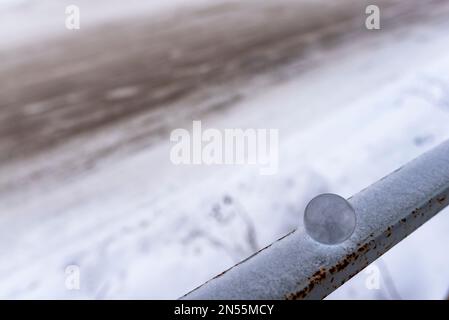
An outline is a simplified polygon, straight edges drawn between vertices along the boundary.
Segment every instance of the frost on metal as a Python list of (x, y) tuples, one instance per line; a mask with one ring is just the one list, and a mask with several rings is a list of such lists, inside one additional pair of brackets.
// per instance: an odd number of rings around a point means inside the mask
[(347, 281), (443, 209), (449, 204), (449, 140), (438, 146), (355, 195), (348, 200), (357, 213), (357, 226), (352, 236), (342, 244), (330, 246), (318, 243), (308, 236), (303, 229), (296, 230), (186, 295), (181, 299), (322, 299)]

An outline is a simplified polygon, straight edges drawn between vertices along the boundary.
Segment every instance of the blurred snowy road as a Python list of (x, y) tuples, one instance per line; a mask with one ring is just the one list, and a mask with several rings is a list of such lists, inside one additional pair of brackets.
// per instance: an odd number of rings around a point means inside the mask
[[(53, 35), (41, 41), (5, 42), (0, 49), (0, 190), (0, 298), (176, 298), (298, 226), (305, 203), (319, 192), (334, 192), (348, 197), (435, 145), (449, 137), (449, 1), (381, 1), (385, 14), (381, 31), (371, 32), (364, 29), (364, 2), (347, 0), (336, 6), (328, 2), (305, 1), (229, 2), (222, 4), (193, 7), (170, 14), (129, 16), (96, 26), (89, 24), (78, 33)], [(260, 176), (250, 167), (176, 167), (169, 162), (169, 132), (178, 127), (190, 128), (193, 119), (199, 119), (210, 128), (279, 128), (281, 137), (280, 173), (272, 177)], [(396, 289), (402, 298), (443, 298), (449, 289), (449, 258), (441, 255), (448, 240), (449, 216), (445, 211), (382, 258), (381, 269), (386, 278), (394, 278)], [(367, 290), (363, 272), (330, 298), (393, 298), (391, 281), (385, 280), (380, 290)], [(81, 268), (81, 291), (68, 291), (65, 287), (65, 266), (76, 264)], [(63, 8), (65, 2), (46, 1), (51, 11)], [(8, 9), (0, 14), (16, 16)], [(52, 25), (50, 19), (42, 30)]]

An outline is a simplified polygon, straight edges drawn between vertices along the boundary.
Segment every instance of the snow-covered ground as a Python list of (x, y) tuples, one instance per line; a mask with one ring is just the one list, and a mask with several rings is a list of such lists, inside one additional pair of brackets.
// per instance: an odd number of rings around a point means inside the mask
[[(280, 131), (280, 171), (275, 176), (260, 176), (254, 167), (176, 166), (169, 161), (170, 144), (168, 132), (151, 145), (104, 161), (83, 171), (66, 169), (62, 174), (34, 175), (21, 184), (3, 192), (0, 210), (0, 298), (176, 298), (295, 228), (301, 222), (304, 205), (318, 193), (331, 192), (348, 197), (449, 137), (449, 3), (441, 2), (434, 18), (409, 21), (381, 31), (355, 33), (331, 48), (319, 47), (273, 71), (262, 74), (248, 82), (248, 89), (226, 109), (198, 115), (204, 126), (216, 128), (274, 128)], [(383, 279), (379, 290), (369, 290), (365, 284), (368, 274), (362, 272), (328, 298), (446, 298), (449, 291), (449, 258), (445, 247), (449, 239), (449, 213), (445, 210), (381, 258), (377, 263)], [(84, 157), (91, 147), (78, 137), (32, 158), (3, 164), (0, 170), (2, 186), (33, 171), (37, 167), (51, 167), (63, 159)], [(70, 265), (80, 266), (81, 290), (67, 290), (65, 268)], [(122, 134), (121, 125), (116, 125), (89, 139), (97, 142), (114, 139)], [(185, 120), (171, 125), (190, 128), (191, 122)], [(191, 100), (176, 102), (188, 108)], [(162, 112), (161, 119), (166, 119), (171, 109)]]

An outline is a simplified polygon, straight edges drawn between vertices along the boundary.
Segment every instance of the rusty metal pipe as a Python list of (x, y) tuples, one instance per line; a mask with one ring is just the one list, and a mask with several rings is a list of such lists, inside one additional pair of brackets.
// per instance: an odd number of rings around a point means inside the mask
[(253, 300), (272, 299), (322, 299), (339, 287), (443, 209), (449, 204), (449, 140), (421, 156), (355, 195), (348, 200), (357, 213), (357, 228), (349, 239), (338, 245), (322, 245), (308, 236), (302, 227), (284, 237), (184, 296), (180, 299), (249, 299)]

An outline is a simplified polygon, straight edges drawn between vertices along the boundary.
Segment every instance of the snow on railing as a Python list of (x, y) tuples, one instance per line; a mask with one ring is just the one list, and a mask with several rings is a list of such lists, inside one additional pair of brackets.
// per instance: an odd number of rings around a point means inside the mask
[(449, 140), (440, 145), (348, 199), (357, 216), (357, 224), (354, 232), (349, 239), (338, 245), (324, 245), (313, 240), (302, 227), (292, 232), (184, 296), (183, 299), (322, 299), (339, 287), (443, 209), (449, 204)]

